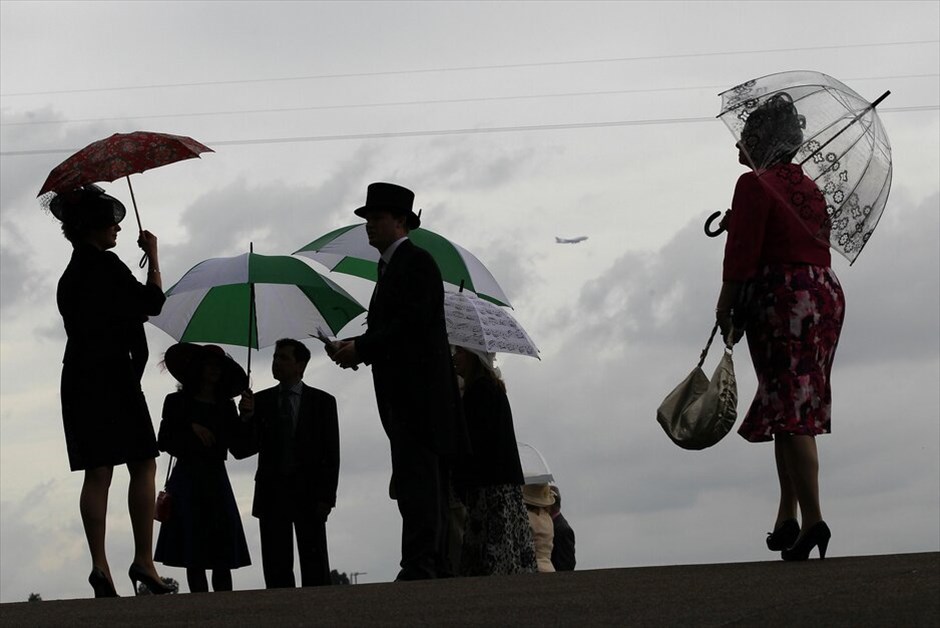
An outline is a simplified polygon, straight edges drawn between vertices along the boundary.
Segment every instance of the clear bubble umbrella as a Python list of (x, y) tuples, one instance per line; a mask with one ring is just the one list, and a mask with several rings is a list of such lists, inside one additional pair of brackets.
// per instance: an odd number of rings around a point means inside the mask
[(540, 484), (552, 482), (554, 478), (545, 459), (539, 451), (533, 446), (527, 443), (517, 441), (517, 445), (524, 478), (525, 484)]
[[(884, 211), (891, 185), (893, 168), (889, 140), (875, 108), (891, 92), (886, 92), (872, 103), (831, 76), (815, 71), (788, 71), (750, 80), (720, 94), (722, 101), (719, 117), (731, 131), (758, 176), (774, 176), (767, 167), (783, 155), (795, 154), (792, 160), (817, 184), (826, 202), (828, 218), (822, 222), (802, 216), (801, 220), (814, 235), (853, 263), (870, 238)], [(760, 113), (748, 122), (760, 107), (783, 95), (792, 100), (803, 128), (801, 133), (771, 133), (772, 120), (762, 121)], [(785, 204), (796, 209), (799, 216), (800, 199), (784, 198)], [(776, 185), (777, 194), (788, 195), (786, 185)]]

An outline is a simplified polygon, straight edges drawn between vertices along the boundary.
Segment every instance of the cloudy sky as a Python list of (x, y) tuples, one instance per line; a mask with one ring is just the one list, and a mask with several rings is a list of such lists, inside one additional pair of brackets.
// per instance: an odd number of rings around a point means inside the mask
[[(870, 99), (892, 90), (880, 110), (893, 147), (895, 179), (883, 221), (855, 265), (833, 259), (847, 296), (847, 318), (834, 369), (833, 434), (819, 439), (823, 512), (835, 534), (829, 551), (836, 556), (940, 550), (940, 255), (940, 86), (940, 6), (935, 2), (312, 3), (244, 2), (2, 2), (0, 6), (0, 526), (0, 602), (23, 601), (34, 590), (46, 599), (88, 597), (88, 556), (77, 507), (82, 474), (69, 472), (57, 391), (65, 336), (54, 302), (54, 289), (71, 249), (34, 198), (49, 171), (75, 149), (115, 132), (150, 130), (193, 136), (217, 152), (133, 177), (144, 227), (158, 235), (166, 285), (202, 259), (245, 253), (288, 254), (334, 228), (353, 223), (370, 181), (393, 181), (415, 190), (425, 225), (474, 252), (496, 276), (541, 352), (541, 361), (519, 356), (501, 358), (519, 438), (542, 450), (564, 495), (564, 510), (578, 537), (579, 569), (771, 560), (762, 542), (775, 517), (776, 491), (772, 446), (748, 444), (733, 433), (712, 449), (691, 453), (673, 446), (654, 419), (657, 405), (694, 364), (710, 329), (720, 277), (722, 240), (705, 238), (700, 227), (710, 212), (726, 209), (740, 172), (731, 134), (717, 119), (720, 91), (757, 76), (798, 68), (828, 73)], [(343, 459), (338, 504), (328, 523), (332, 567), (368, 582), (389, 581), (397, 572), (400, 518), (387, 493), (390, 462), (367, 371), (340, 371), (314, 347), (306, 381), (338, 397)], [(228, 463), (255, 563), (234, 573), (236, 589), (263, 587), (257, 521), (249, 517), (255, 459)], [(124, 470), (117, 470), (111, 492), (107, 550), (116, 577), (132, 559)], [(173, 339), (148, 324), (152, 356), (143, 384), (155, 422), (174, 381), (155, 364)], [(757, 385), (743, 344), (735, 355), (742, 415)], [(139, 257), (130, 216), (115, 252), (132, 268)], [(269, 347), (252, 356), (254, 388), (271, 386)], [(363, 281), (335, 274), (333, 278), (366, 303), (371, 287)], [(553, 236), (590, 236), (578, 245), (556, 245)], [(126, 184), (104, 184), (131, 207)], [(163, 567), (162, 573), (185, 581), (183, 570)], [(228, 348), (244, 365), (247, 350)]]

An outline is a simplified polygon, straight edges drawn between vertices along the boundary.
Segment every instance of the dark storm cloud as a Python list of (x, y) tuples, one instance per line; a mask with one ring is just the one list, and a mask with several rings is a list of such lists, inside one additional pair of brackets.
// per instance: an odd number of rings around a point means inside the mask
[(687, 224), (659, 251), (628, 251), (586, 284), (575, 302), (569, 307), (560, 310), (551, 326), (550, 332), (560, 333), (574, 325), (579, 329), (578, 343), (585, 342), (608, 350), (619, 345), (660, 347), (697, 342), (706, 337), (713, 321), (714, 302), (720, 287), (720, 259), (723, 241), (706, 239), (697, 220)]
[(838, 274), (846, 295), (846, 319), (836, 359), (841, 364), (935, 359), (940, 349), (940, 252), (938, 240), (940, 229), (940, 195), (934, 194), (916, 205), (899, 192), (894, 195), (871, 240), (852, 267), (839, 269)]
[(369, 164), (368, 154), (361, 150), (351, 162), (342, 164), (322, 183), (316, 186), (286, 186), (278, 182), (250, 185), (242, 178), (221, 189), (211, 191), (199, 197), (181, 213), (179, 221), (189, 237), (183, 243), (171, 242), (161, 246), (161, 260), (170, 269), (171, 277), (178, 277), (198, 262), (208, 258), (234, 256), (248, 251), (249, 244), (253, 243), (255, 252), (267, 255), (287, 255), (338, 226), (358, 221), (351, 211), (357, 206), (350, 198), (366, 197), (360, 169)]
[(0, 224), (0, 313), (4, 314), (20, 304), (23, 298), (29, 295), (28, 287), (31, 280), (39, 275), (30, 272), (29, 261), (29, 248), (23, 242), (19, 229), (9, 221), (3, 220)]

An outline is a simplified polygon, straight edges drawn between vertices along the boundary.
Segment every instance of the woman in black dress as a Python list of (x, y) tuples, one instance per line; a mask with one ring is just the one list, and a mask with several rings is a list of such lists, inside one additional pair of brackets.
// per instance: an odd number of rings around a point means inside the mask
[(126, 464), (130, 475), (128, 503), (135, 545), (134, 558), (128, 573), (136, 592), (136, 582), (143, 582), (155, 594), (172, 591), (158, 576), (152, 558), (155, 458), (158, 454), (151, 420), (140, 382), (149, 355), (143, 325), (148, 316), (159, 314), (165, 300), (160, 276), (156, 236), (141, 230), (138, 243), (149, 258), (146, 284), (140, 283), (110, 249), (115, 247), (125, 206), (93, 184), (54, 197), (48, 205), (52, 214), (61, 221), (63, 234), (73, 245), (72, 257), (58, 284), (57, 302), (67, 335), (61, 382), (62, 414), (71, 471), (85, 471), (79, 506), (93, 566), (89, 581), (97, 597), (117, 596), (105, 551), (107, 502), (114, 466)]
[(510, 407), (503, 382), (493, 365), (493, 355), (480, 353), (459, 346), (454, 349), (455, 370), (463, 380), (463, 405), (473, 453), (454, 465), (453, 482), (455, 490), (467, 508), (467, 513), (458, 573), (463, 576), (526, 573), (536, 572), (536, 559), (532, 533), (522, 493), (523, 476)]
[(237, 506), (225, 466), (228, 450), (235, 446), (234, 436), (239, 419), (233, 397), (248, 389), (248, 379), (243, 369), (218, 346), (178, 343), (167, 350), (164, 361), (168, 370), (181, 384), (180, 390), (166, 396), (158, 442), (160, 448), (176, 457), (177, 461), (167, 485), (172, 501), (171, 516), (161, 525), (154, 559), (168, 566), (185, 567), (190, 592), (208, 592), (207, 570), (212, 569), (212, 589), (216, 591), (233, 590), (231, 570), (250, 564), (249, 552)]

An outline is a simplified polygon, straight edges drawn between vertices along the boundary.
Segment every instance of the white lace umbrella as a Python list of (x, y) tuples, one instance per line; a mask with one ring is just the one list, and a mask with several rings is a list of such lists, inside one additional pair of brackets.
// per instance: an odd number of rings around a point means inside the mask
[(450, 344), (480, 351), (486, 353), (512, 353), (538, 358), (538, 350), (531, 338), (507, 310), (468, 292), (445, 292), (444, 304), (446, 328)]
[(553, 482), (554, 478), (543, 456), (536, 448), (529, 444), (517, 441), (517, 445), (521, 464), (523, 472), (525, 484), (540, 484)]

